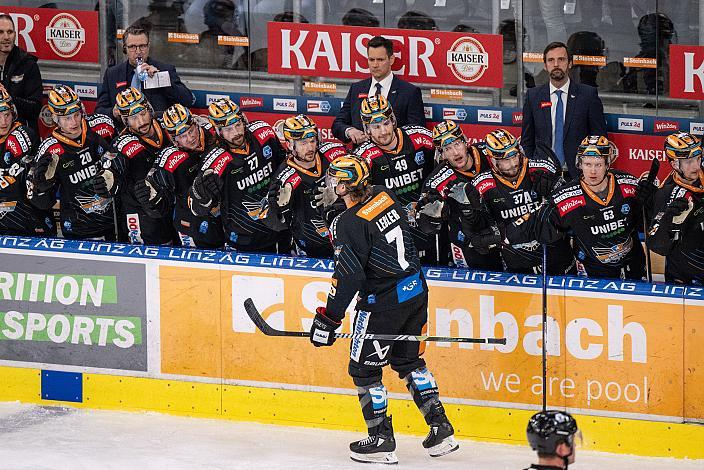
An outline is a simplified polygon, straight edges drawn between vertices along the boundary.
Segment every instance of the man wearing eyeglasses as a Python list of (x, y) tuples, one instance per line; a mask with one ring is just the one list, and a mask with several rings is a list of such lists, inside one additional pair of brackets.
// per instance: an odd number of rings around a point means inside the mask
[[(125, 30), (123, 37), (123, 53), (127, 55), (127, 60), (106, 70), (100, 90), (95, 112), (112, 116), (116, 125), (122, 128), (123, 124), (116, 102), (116, 96), (123, 90), (133, 87), (144, 94), (154, 109), (155, 113), (159, 115), (169, 107), (177, 103), (187, 107), (193, 104), (194, 98), (191, 92), (182, 82), (174, 66), (149, 57), (149, 33), (145, 30), (138, 26), (133, 25)], [(140, 78), (140, 70), (144, 80), (148, 77), (153, 78), (157, 72), (168, 72), (170, 85), (156, 88)]]

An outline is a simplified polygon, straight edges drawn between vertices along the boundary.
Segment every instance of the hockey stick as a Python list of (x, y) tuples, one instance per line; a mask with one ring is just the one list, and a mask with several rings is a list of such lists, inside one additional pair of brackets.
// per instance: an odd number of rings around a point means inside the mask
[[(397, 335), (365, 333), (361, 334), (357, 333), (335, 333), (335, 338), (378, 340), (422, 342), (456, 342), (486, 344), (506, 344), (506, 338), (482, 338), (450, 337), (419, 335)], [(254, 304), (253, 299), (249, 298), (244, 301), (244, 308), (250, 318), (257, 328), (263, 333), (268, 336), (309, 337), (309, 333), (304, 331), (287, 331), (275, 329), (266, 322)]]
[[(651, 255), (647, 240), (649, 228), (645, 205), (642, 207), (642, 212), (644, 235), (644, 239), (646, 247), (646, 270), (647, 282), (652, 283), (652, 274)], [(654, 183), (660, 168), (660, 163), (657, 157), (654, 157), (651, 163), (647, 178), (647, 182)]]
[(542, 410), (546, 412), (547, 406), (547, 395), (546, 391), (547, 373), (547, 347), (546, 343), (547, 331), (547, 255), (547, 243), (542, 243), (543, 252), (542, 255), (542, 378), (543, 382), (542, 405)]

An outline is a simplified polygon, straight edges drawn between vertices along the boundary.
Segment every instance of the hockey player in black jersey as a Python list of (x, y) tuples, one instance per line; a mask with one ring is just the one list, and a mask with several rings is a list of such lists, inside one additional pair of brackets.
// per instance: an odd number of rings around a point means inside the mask
[(400, 203), (404, 206), (410, 226), (412, 237), (423, 263), (432, 263), (436, 262), (435, 239), (418, 228), (415, 217), (415, 207), (423, 188), (424, 181), (431, 172), (434, 166), (435, 151), (430, 131), (424, 127), (416, 126), (404, 126), (398, 129), (392, 106), (382, 94), (363, 99), (360, 108), (360, 114), (364, 129), (370, 140), (355, 149), (354, 154), (367, 160), (371, 168), (372, 185), (381, 185), (394, 192)]
[(113, 143), (115, 154), (103, 159), (102, 168), (95, 179), (94, 188), (97, 194), (106, 198), (119, 194), (118, 221), (121, 239), (126, 237), (129, 243), (136, 244), (161, 245), (172, 244), (176, 237), (173, 227), (171, 214), (155, 216), (144, 208), (135, 195), (140, 188), (144, 189), (144, 181), (148, 173), (154, 165), (158, 154), (172, 143), (162, 123), (154, 117), (154, 111), (145, 96), (136, 88), (127, 88), (116, 95), (116, 104), (125, 128)]
[(17, 110), (10, 95), (4, 89), (0, 89), (0, 153), (3, 157), (0, 161), (0, 235), (11, 235), (36, 236), (40, 237), (55, 236), (56, 230), (50, 210), (40, 210), (30, 204), (27, 198), (27, 175), (38, 144), (38, 137), (34, 131), (17, 120)]
[(55, 204), (57, 188), (60, 193), (60, 225), (64, 238), (77, 239), (115, 240), (116, 234), (114, 207), (113, 199), (99, 196), (94, 189), (94, 181), (100, 167), (101, 158), (108, 151), (115, 132), (112, 119), (102, 114), (86, 116), (78, 95), (69, 86), (57, 85), (49, 93), (47, 106), (57, 127), (40, 145), (31, 171), (32, 175), (28, 189), (28, 196), (32, 204), (43, 210), (48, 210)]
[(216, 206), (201, 216), (197, 216), (192, 213), (188, 205), (189, 191), (199, 169), (202, 165), (206, 154), (218, 146), (218, 140), (210, 124), (195, 119), (188, 109), (178, 103), (166, 109), (163, 115), (163, 123), (174, 145), (168, 146), (161, 151), (143, 183), (138, 183), (135, 188), (135, 196), (145, 210), (154, 218), (164, 217), (173, 214), (173, 225), (179, 236), (182, 246), (212, 249), (222, 248), (224, 242), (219, 210)]
[(556, 190), (546, 205), (530, 216), (526, 215), (520, 221), (527, 219), (529, 229), (538, 231), (533, 234), (544, 242), (553, 243), (567, 236), (573, 237), (573, 252), (576, 262), (577, 274), (581, 276), (643, 280), (645, 275), (645, 257), (638, 235), (638, 229), (642, 224), (642, 207), (652, 196), (656, 189), (652, 183), (646, 180), (638, 181), (633, 175), (609, 168), (617, 155), (617, 149), (603, 136), (588, 136), (582, 141), (577, 153), (577, 167), (582, 176)]
[[(518, 218), (534, 211), (548, 198), (562, 181), (558, 169), (554, 163), (558, 158), (541, 152), (538, 146), (533, 159), (526, 158), (517, 139), (507, 130), (498, 129), (485, 135), (485, 145), (490, 167), (472, 179), (472, 183), (489, 213), (498, 226), (501, 233), (505, 233), (509, 225)], [(543, 255), (542, 245), (533, 234), (513, 237), (510, 243), (502, 243), (501, 248), (502, 258), (505, 270), (509, 272), (535, 274), (542, 273)], [(569, 239), (565, 236), (547, 245), (547, 273), (553, 275), (565, 275), (574, 265)], [(491, 244), (497, 240), (485, 236), (477, 244), (487, 239)]]
[(534, 414), (530, 419), (527, 426), (527, 438), (532, 449), (538, 453), (538, 464), (534, 464), (524, 470), (567, 470), (569, 465), (575, 462), (576, 456), (576, 441), (581, 440), (581, 433), (574, 418), (568, 413), (557, 410), (546, 410)]
[(331, 258), (333, 254), (328, 228), (316, 209), (315, 194), (324, 183), (325, 175), (330, 162), (346, 153), (343, 145), (333, 142), (321, 143), (317, 126), (308, 116), (300, 115), (286, 119), (283, 123), (282, 132), (288, 147), (289, 157), (278, 167), (270, 188), (267, 203), (268, 207), (266, 223), (276, 230), (291, 229), (297, 255), (324, 258)]
[[(330, 227), (335, 253), (335, 267), (326, 307), (318, 307), (310, 332), (310, 340), (316, 347), (332, 345), (335, 341), (334, 332), (340, 325), (346, 309), (354, 297), (359, 292), (353, 329), (355, 333), (421, 334), (427, 326), (428, 289), (410, 233), (405, 210), (390, 189), (371, 185), (367, 161), (352, 155), (336, 158), (328, 169), (326, 186), (343, 199), (347, 209), (333, 220)], [(391, 417), (387, 415), (387, 392), (382, 382), (382, 368), (388, 364), (405, 382), (416, 404), (430, 427), (430, 431), (423, 444), (432, 456), (440, 456), (459, 448), (453, 437), (454, 431), (446, 416), (434, 377), (420, 356), (423, 352), (419, 343), (356, 339), (352, 342), (348, 370), (357, 388), (363, 416), (369, 431), (369, 437), (350, 444), (351, 458), (359, 462), (397, 463)]]
[[(416, 216), (420, 229), (429, 234), (438, 234), (445, 219), (448, 223), (451, 258), (455, 267), (495, 271), (502, 270), (499, 246), (500, 239), (485, 211), (481, 210), (478, 192), (473, 202), (465, 201), (464, 193), (458, 195), (458, 191), (464, 191), (462, 183), (468, 183), (489, 165), (482, 152), (477, 146), (468, 144), (465, 135), (456, 123), (448, 120), (439, 123), (433, 130), (433, 143), (443, 160), (426, 179), (421, 197), (416, 208)], [(480, 243), (479, 237), (485, 237), (496, 233), (497, 239), (492, 245), (483, 243), (480, 250), (476, 249), (473, 243)]]
[(665, 154), (672, 167), (673, 171), (656, 193), (653, 211), (654, 215), (647, 240), (649, 248), (665, 257), (665, 280), (672, 283), (704, 285), (704, 248), (702, 244), (704, 233), (704, 174), (701, 167), (702, 157), (702, 145), (698, 138), (686, 132), (678, 132), (667, 137), (664, 144)]
[(263, 208), (274, 171), (284, 159), (284, 151), (273, 129), (263, 121), (249, 122), (238, 106), (231, 99), (220, 99), (210, 104), (208, 109), (210, 121), (218, 133), (221, 144), (206, 155), (190, 191), (189, 204), (194, 214), (205, 214), (219, 204), (224, 228), (227, 248), (236, 250), (285, 253), (289, 250), (288, 232), (276, 232), (266, 225), (263, 220), (266, 215)]

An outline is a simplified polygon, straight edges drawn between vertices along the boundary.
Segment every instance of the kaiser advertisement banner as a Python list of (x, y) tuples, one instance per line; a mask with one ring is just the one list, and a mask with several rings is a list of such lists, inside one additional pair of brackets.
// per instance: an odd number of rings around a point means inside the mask
[(287, 23), (269, 22), (268, 27), (268, 72), (274, 74), (330, 77), (356, 79), (369, 78), (366, 48), (367, 41), (377, 34), (393, 40), (396, 59), (393, 68), (396, 75), (411, 82), (420, 83), (436, 83), (446, 85), (503, 88), (503, 40), (501, 35), (473, 34), (397, 29), (375, 28), (371, 34), (369, 28), (299, 23)]
[(113, 263), (106, 261), (0, 253), (0, 351), (0, 359), (14, 361), (140, 371), (147, 371), (147, 352), (145, 268), (143, 264)]
[(24, 8), (12, 6), (1, 6), (0, 13), (10, 14), (16, 24), (16, 43), (22, 48), (41, 59), (97, 63), (99, 59), (98, 42), (99, 44), (98, 13), (94, 11), (62, 10), (46, 8)]
[(671, 44), (669, 47), (670, 81), (670, 97), (697, 100), (704, 99), (704, 46)]

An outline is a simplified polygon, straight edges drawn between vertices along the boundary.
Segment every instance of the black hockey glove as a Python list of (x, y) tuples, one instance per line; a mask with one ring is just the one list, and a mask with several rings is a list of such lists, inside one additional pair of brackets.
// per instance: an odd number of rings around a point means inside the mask
[(502, 237), (498, 228), (496, 227), (490, 227), (479, 232), (471, 236), (470, 240), (471, 246), (481, 254), (485, 255), (489, 253), (490, 249), (494, 248), (500, 245), (502, 241)]
[(275, 180), (270, 187), (267, 194), (268, 205), (271, 211), (273, 207), (277, 211), (289, 205), (291, 199), (293, 188), (292, 184), (284, 184), (282, 185), (280, 180)]
[(559, 179), (557, 175), (544, 171), (537, 170), (529, 174), (533, 185), (533, 189), (535, 190), (539, 197), (549, 198), (553, 191)]
[(481, 209), (481, 197), (477, 189), (471, 183), (463, 182), (457, 182), (449, 188), (448, 197), (453, 199), (462, 205), (468, 205), (475, 209)]
[(644, 180), (640, 180), (637, 186), (635, 198), (636, 202), (642, 207), (651, 202), (654, 195), (658, 188), (654, 183), (646, 179), (642, 179)]
[(207, 170), (196, 177), (193, 183), (191, 193), (196, 200), (203, 206), (208, 206), (213, 200), (218, 199), (220, 194), (219, 177), (211, 170)]
[(310, 331), (310, 342), (316, 347), (329, 346), (333, 344), (336, 339), (334, 333), (341, 323), (333, 320), (326, 316), (326, 307), (318, 307)]
[(134, 185), (133, 190), (135, 197), (142, 206), (149, 209), (154, 209), (158, 205), (162, 198), (158, 191), (153, 187), (151, 183), (146, 180), (139, 180)]
[(117, 187), (114, 174), (111, 170), (103, 169), (97, 174), (93, 180), (93, 188), (95, 193), (102, 198), (110, 198), (116, 194)]
[(416, 218), (419, 228), (425, 233), (433, 235), (440, 231), (442, 223), (442, 215), (444, 203), (438, 194), (432, 193), (422, 197), (418, 204)]
[(34, 182), (33, 180), (34, 187), (37, 193), (43, 193), (49, 191), (54, 187), (55, 181), (54, 182), (55, 171), (58, 164), (58, 156), (54, 155), (45, 155), (35, 162), (34, 171)]
[(675, 199), (669, 203), (665, 211), (664, 212), (663, 219), (668, 221), (675, 225), (681, 225), (689, 214), (693, 206), (687, 198), (681, 197)]

